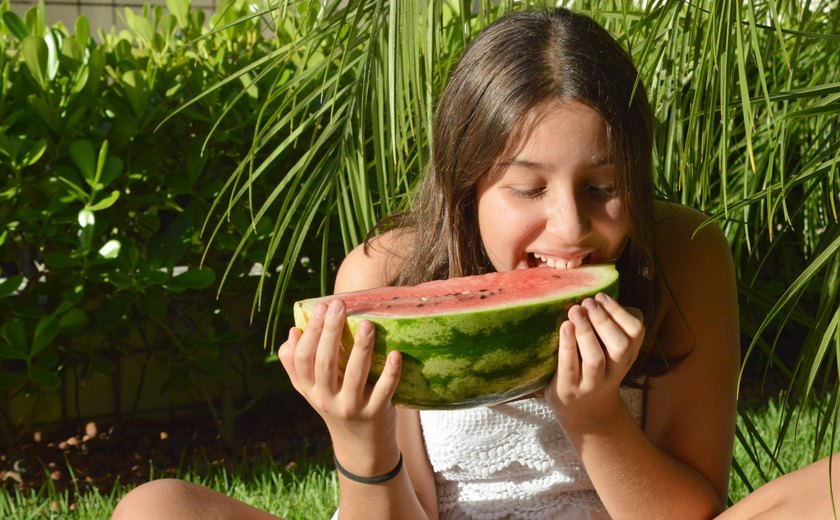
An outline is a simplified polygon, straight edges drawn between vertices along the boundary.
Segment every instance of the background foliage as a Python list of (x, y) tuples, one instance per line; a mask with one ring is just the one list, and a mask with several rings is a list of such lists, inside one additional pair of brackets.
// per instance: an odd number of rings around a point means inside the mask
[[(831, 1), (708, 2), (566, 1), (566, 5), (592, 15), (618, 37), (632, 54), (649, 89), (659, 124), (656, 137), (656, 182), (659, 196), (707, 211), (728, 236), (737, 265), (744, 337), (742, 392), (784, 391), (787, 412), (780, 416), (777, 442), (766, 442), (745, 413), (737, 434), (758, 467), (766, 454), (776, 466), (783, 440), (796, 435), (797, 407), (815, 392), (823, 394), (811, 455), (833, 445), (837, 410), (837, 352), (840, 347), (838, 292), (840, 285), (840, 233), (838, 229), (838, 112), (840, 108), (840, 9)], [(314, 266), (320, 273), (322, 292), (329, 292), (337, 233), (345, 250), (360, 242), (375, 221), (405, 204), (427, 160), (433, 108), (454, 61), (475, 32), (504, 12), (546, 2), (414, 2), (359, 0), (347, 2), (280, 2), (275, 11), (282, 19), (282, 48), (258, 69), (266, 72), (295, 63), (297, 73), (276, 86), (260, 121), (250, 155), (230, 177), (220, 202), (223, 213), (251, 202), (254, 183), (271, 174), (274, 188), (262, 206), (253, 206), (257, 221), (273, 215), (275, 226), (263, 264), (287, 264), (317, 248), (312, 239), (320, 237), (320, 254)], [(256, 301), (272, 296), (268, 320), (276, 327), (286, 313), (288, 273), (280, 273), (272, 294), (261, 284)], [(758, 483), (737, 467), (748, 487)], [(270, 149), (263, 162), (253, 156)], [(267, 330), (273, 343), (277, 328)]]
[[(57, 389), (62, 368), (73, 362), (108, 372), (137, 328), (145, 352), (160, 352), (163, 365), (197, 376), (172, 381), (192, 389), (227, 381), (227, 367), (264, 367), (259, 326), (247, 328), (248, 320), (266, 321), (265, 340), (274, 345), (290, 321), (289, 303), (300, 295), (329, 292), (337, 262), (382, 217), (405, 205), (427, 160), (433, 109), (450, 69), (471, 36), (502, 13), (545, 2), (320, 0), (279, 0), (269, 4), (224, 3), (210, 33), (184, 1), (126, 16), (130, 31), (91, 39), (82, 21), (73, 33), (64, 27), (45, 28), (37, 9), (22, 21), (4, 12), (0, 39), (3, 79), (0, 101), (0, 224), (0, 253), (6, 282), (0, 286), (2, 325), (0, 389), (44, 397)], [(630, 50), (648, 87), (659, 123), (655, 152), (658, 195), (707, 211), (727, 233), (738, 268), (744, 338), (744, 394), (783, 389), (786, 399), (773, 442), (742, 413), (738, 435), (758, 471), (736, 467), (749, 488), (781, 467), (779, 452), (797, 433), (797, 405), (819, 392), (815, 437), (807, 441), (814, 456), (833, 443), (837, 410), (837, 352), (840, 347), (840, 233), (837, 226), (840, 87), (840, 10), (834, 1), (767, 0), (630, 3), (616, 0), (568, 2), (605, 25)], [(237, 404), (228, 399), (226, 408), (208, 399), (216, 414), (235, 417)], [(175, 265), (189, 266), (188, 272), (175, 277)]]
[[(72, 27), (45, 27), (43, 2), (29, 10), (23, 20), (3, 6), (0, 34), (0, 296), (0, 433), (10, 450), (32, 421), (56, 420), (75, 409), (67, 394), (68, 385), (82, 385), (95, 373), (111, 375), (117, 383), (122, 359), (131, 356), (142, 361), (146, 374), (157, 371), (166, 374), (162, 388), (143, 389), (144, 375), (131, 401), (117, 404), (117, 412), (132, 413), (142, 391), (158, 392), (178, 402), (205, 401), (227, 439), (232, 437), (236, 417), (270, 389), (271, 380), (259, 322), (251, 326), (248, 308), (258, 278), (249, 275), (270, 227), (258, 226), (249, 245), (231, 262), (238, 238), (252, 227), (247, 207), (229, 211), (213, 250), (206, 254), (200, 234), (207, 213), (227, 176), (249, 149), (257, 117), (272, 83), (243, 74), (164, 122), (180, 105), (232, 73), (261, 59), (273, 48), (266, 42), (261, 19), (255, 19), (212, 33), (206, 23), (222, 26), (251, 13), (244, 2), (227, 2), (211, 21), (183, 0), (174, 0), (167, 13), (161, 6), (124, 11), (127, 31), (100, 30), (95, 39), (83, 16)], [(8, 403), (23, 398), (29, 409), (13, 411)], [(217, 276), (228, 268), (233, 274), (221, 288)]]

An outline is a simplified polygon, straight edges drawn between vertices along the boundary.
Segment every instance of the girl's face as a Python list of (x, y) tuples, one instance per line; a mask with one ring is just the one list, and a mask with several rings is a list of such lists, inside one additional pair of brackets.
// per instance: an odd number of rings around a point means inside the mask
[(614, 262), (621, 252), (627, 237), (627, 224), (623, 209), (623, 201), (616, 194), (614, 177), (616, 170), (607, 150), (607, 123), (595, 110), (577, 101), (553, 102), (540, 111), (540, 118), (520, 148), (509, 157), (501, 157), (498, 170), (486, 176), (478, 185), (477, 210), (480, 235), (490, 260), (497, 271), (502, 271), (543, 266), (567, 269), (589, 264)]

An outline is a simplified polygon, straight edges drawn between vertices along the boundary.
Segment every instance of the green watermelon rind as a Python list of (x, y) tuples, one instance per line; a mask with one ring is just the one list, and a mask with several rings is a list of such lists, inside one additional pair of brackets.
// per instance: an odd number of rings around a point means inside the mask
[[(573, 290), (564, 291), (562, 295), (527, 299), (520, 303), (461, 312), (421, 316), (348, 315), (343, 339), (344, 363), (353, 343), (353, 337), (361, 321), (368, 320), (375, 325), (376, 332), (369, 381), (375, 383), (382, 371), (387, 353), (395, 349), (402, 353), (403, 363), (401, 378), (393, 399), (396, 404), (419, 409), (459, 409), (497, 404), (527, 395), (546, 386), (556, 370), (559, 326), (566, 318), (567, 308), (600, 291), (617, 297), (618, 275), (612, 265), (586, 267), (597, 272), (597, 283)], [(294, 310), (296, 326), (303, 328), (315, 303), (340, 296), (335, 295), (296, 302)]]

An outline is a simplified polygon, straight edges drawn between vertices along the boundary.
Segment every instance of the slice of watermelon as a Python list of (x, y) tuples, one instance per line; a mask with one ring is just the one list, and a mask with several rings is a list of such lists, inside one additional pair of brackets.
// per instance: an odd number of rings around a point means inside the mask
[(294, 308), (296, 326), (304, 329), (315, 304), (337, 298), (344, 300), (347, 310), (347, 324), (342, 342), (342, 370), (353, 341), (353, 335), (362, 319), (375, 323), (376, 337), (370, 377), (374, 382), (381, 372), (387, 353), (395, 349), (404, 355), (401, 380), (394, 397), (395, 402), (409, 407), (425, 409), (452, 409), (495, 404), (526, 395), (545, 386), (556, 369), (559, 324), (566, 319), (566, 311), (571, 305), (599, 292), (617, 295), (618, 274), (613, 265), (590, 265), (571, 270), (536, 268), (429, 282), (413, 286), (380, 288), (339, 294), (296, 302)]

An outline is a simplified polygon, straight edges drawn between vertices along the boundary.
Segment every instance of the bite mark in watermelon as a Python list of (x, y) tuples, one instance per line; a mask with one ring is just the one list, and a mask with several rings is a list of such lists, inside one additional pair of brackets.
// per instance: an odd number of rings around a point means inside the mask
[(526, 395), (547, 385), (556, 370), (559, 326), (566, 318), (566, 311), (572, 305), (599, 292), (617, 296), (618, 274), (613, 265), (585, 265), (570, 271), (543, 267), (434, 281), (412, 286), (379, 288), (338, 294), (296, 302), (294, 306), (295, 325), (303, 330), (316, 303), (342, 298), (347, 308), (347, 323), (342, 340), (342, 371), (353, 342), (353, 337), (362, 319), (372, 321), (376, 330), (370, 379), (373, 383), (381, 373), (388, 352), (395, 349), (403, 354), (403, 365), (401, 379), (394, 396), (394, 402), (410, 407), (424, 409), (453, 409), (495, 404)]

